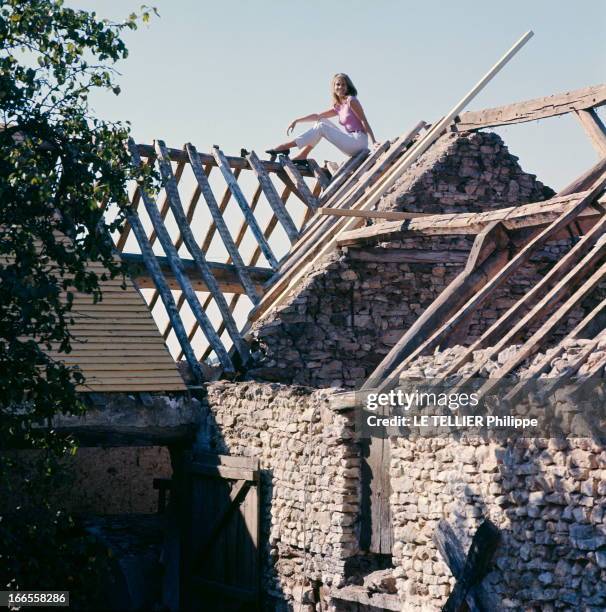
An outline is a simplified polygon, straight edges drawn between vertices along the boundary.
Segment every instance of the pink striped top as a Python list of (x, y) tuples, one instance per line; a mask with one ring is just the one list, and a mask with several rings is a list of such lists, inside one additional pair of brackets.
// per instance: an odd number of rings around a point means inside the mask
[(352, 99), (356, 99), (351, 95), (343, 104), (335, 104), (333, 108), (337, 113), (340, 124), (344, 126), (347, 132), (364, 132), (364, 128), (360, 120), (349, 106)]

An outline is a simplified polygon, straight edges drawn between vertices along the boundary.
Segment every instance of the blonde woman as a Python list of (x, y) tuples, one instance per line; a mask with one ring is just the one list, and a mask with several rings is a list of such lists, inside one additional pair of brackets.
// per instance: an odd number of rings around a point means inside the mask
[[(270, 155), (281, 154), (287, 155), (292, 147), (296, 146), (301, 150), (293, 160), (304, 162), (313, 148), (323, 137), (345, 154), (351, 156), (368, 147), (369, 141), (374, 145), (376, 141), (363, 109), (357, 98), (357, 90), (348, 75), (339, 72), (333, 77), (331, 87), (333, 102), (332, 108), (320, 113), (313, 113), (296, 119), (289, 125), (286, 135), (290, 135), (298, 123), (314, 121), (314, 126), (310, 129), (294, 139), (283, 143), (267, 151)], [(340, 127), (327, 120), (332, 117), (338, 117)]]

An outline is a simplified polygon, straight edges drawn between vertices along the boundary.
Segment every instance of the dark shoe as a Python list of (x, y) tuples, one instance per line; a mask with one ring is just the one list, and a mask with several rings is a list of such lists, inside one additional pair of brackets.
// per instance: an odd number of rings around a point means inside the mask
[(268, 149), (270, 150), (266, 150), (266, 153), (272, 156), (281, 155), (283, 155), (288, 156), (290, 152), (290, 149), (282, 149), (278, 150), (274, 149)]
[(300, 159), (296, 160), (292, 160), (292, 163), (297, 166), (304, 169), (311, 169), (310, 167), (307, 159)]

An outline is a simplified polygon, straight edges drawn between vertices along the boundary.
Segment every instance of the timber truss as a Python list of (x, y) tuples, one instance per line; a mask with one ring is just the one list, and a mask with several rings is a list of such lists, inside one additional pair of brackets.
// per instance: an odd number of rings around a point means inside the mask
[[(134, 192), (127, 225), (115, 243), (120, 252), (133, 266), (133, 274), (167, 340), (174, 337), (173, 357), (186, 359), (198, 380), (204, 378), (199, 364), (213, 354), (226, 374), (249, 364), (251, 358), (246, 338), (251, 323), (285, 302), (318, 261), (339, 246), (393, 237), (402, 233), (470, 233), (478, 235), (465, 269), (396, 345), (364, 386), (380, 386), (420, 355), (435, 349), (545, 242), (572, 226), (582, 238), (533, 290), (484, 333), (460, 361), (468, 361), (474, 351), (496, 341), (501, 348), (562, 301), (542, 328), (532, 336), (515, 359), (524, 359), (539, 349), (543, 338), (555, 328), (577, 302), (606, 275), (604, 231), (606, 224), (598, 201), (606, 185), (606, 130), (594, 108), (606, 104), (606, 85), (599, 86), (483, 111), (461, 113), (459, 106), (432, 127), (421, 122), (395, 140), (382, 142), (373, 152), (365, 150), (341, 164), (332, 177), (312, 159), (307, 169), (295, 166), (286, 156), (262, 162), (254, 151), (229, 158), (216, 146), (210, 154), (200, 154), (192, 144), (173, 150), (157, 139), (152, 146), (129, 143), (133, 164), (155, 164), (163, 179), (164, 188), (156, 202), (139, 187)], [(575, 114), (603, 160), (549, 201), (475, 214), (424, 215), (416, 213), (382, 212), (375, 209), (382, 196), (446, 131), (465, 132), (565, 114)], [(211, 182), (211, 171), (217, 168), (223, 181), (220, 196)], [(511, 232), (532, 227), (537, 228), (526, 241)], [(184, 170), (189, 170), (191, 195), (185, 196)], [(501, 368), (500, 377), (517, 365), (509, 362)], [(225, 260), (217, 261), (217, 243)], [(234, 212), (242, 221), (234, 226)], [(248, 197), (244, 184), (253, 186)], [(376, 224), (363, 227), (372, 218)], [(200, 207), (208, 214), (201, 218)]]

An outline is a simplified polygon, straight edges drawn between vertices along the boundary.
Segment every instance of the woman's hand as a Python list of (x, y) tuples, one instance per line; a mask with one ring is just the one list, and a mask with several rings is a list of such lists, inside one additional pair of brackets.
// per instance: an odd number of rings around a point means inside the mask
[(294, 129), (298, 121), (299, 120), (294, 120), (289, 126), (287, 129), (287, 135), (291, 135), (290, 134)]

